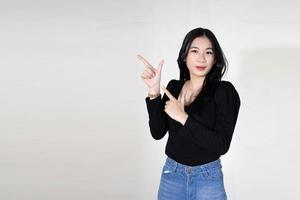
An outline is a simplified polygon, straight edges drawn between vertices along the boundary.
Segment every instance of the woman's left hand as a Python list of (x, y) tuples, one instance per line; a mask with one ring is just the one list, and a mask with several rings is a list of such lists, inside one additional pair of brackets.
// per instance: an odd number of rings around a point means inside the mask
[(184, 109), (184, 94), (178, 101), (163, 85), (162, 88), (163, 90), (170, 100), (166, 102), (164, 111), (173, 119), (179, 122), (183, 125), (184, 125), (188, 117), (188, 116)]

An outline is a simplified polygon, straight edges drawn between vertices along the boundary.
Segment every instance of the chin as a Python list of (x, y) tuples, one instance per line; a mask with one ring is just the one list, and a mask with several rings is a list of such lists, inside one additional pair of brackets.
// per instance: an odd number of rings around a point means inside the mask
[(195, 76), (200, 77), (204, 77), (209, 73), (203, 72), (199, 72), (201, 73), (197, 72), (192, 74), (196, 75)]

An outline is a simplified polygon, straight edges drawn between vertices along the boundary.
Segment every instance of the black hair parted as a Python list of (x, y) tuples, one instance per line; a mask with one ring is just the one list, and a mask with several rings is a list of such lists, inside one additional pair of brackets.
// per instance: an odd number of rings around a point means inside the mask
[(183, 81), (190, 80), (190, 76), (188, 68), (185, 60), (188, 54), (189, 50), (190, 47), (194, 39), (198, 37), (205, 37), (209, 39), (212, 44), (215, 57), (215, 63), (212, 67), (208, 74), (206, 76), (203, 85), (204, 87), (208, 84), (215, 81), (220, 81), (225, 73), (228, 67), (228, 63), (224, 54), (214, 34), (209, 29), (201, 28), (196, 28), (188, 32), (183, 41), (179, 54), (177, 61), (179, 67), (180, 73), (180, 78), (179, 76), (180, 81)]

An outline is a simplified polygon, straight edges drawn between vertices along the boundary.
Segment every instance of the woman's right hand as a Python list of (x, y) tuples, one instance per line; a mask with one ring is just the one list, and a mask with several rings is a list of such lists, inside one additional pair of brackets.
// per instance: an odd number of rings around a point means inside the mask
[(161, 73), (164, 60), (161, 60), (157, 69), (154, 68), (145, 58), (140, 55), (137, 55), (137, 56), (144, 64), (146, 68), (145, 69), (141, 76), (142, 79), (146, 84), (149, 88), (150, 91), (156, 91), (156, 93), (159, 93), (160, 89)]

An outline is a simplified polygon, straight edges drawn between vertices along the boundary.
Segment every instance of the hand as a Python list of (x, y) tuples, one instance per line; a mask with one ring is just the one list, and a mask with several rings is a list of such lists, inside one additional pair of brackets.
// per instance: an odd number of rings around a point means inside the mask
[(159, 67), (156, 69), (143, 57), (141, 55), (137, 55), (138, 58), (144, 63), (146, 67), (144, 71), (141, 76), (142, 80), (145, 82), (148, 87), (153, 89), (154, 87), (159, 93), (161, 77), (161, 72), (164, 61), (165, 60), (161, 60), (159, 64)]
[(184, 109), (184, 95), (180, 96), (182, 97), (178, 100), (174, 97), (172, 95), (163, 85), (162, 88), (163, 90), (170, 100), (166, 102), (164, 111), (173, 119), (179, 122), (183, 125), (184, 125), (188, 117), (188, 116)]

